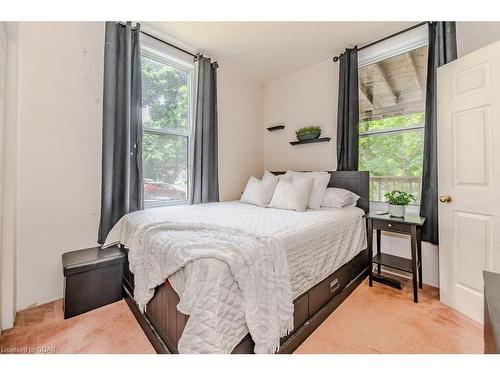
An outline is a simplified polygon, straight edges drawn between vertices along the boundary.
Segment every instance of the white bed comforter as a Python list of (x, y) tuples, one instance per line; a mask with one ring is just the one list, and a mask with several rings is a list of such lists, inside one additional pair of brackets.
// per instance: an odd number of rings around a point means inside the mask
[[(104, 246), (120, 243), (129, 248), (130, 267), (136, 279), (135, 298), (139, 306), (145, 306), (154, 293), (154, 288), (168, 278), (181, 299), (176, 309), (190, 316), (178, 345), (179, 353), (230, 353), (249, 331), (256, 344), (255, 352), (273, 352), (279, 346), (279, 338), (292, 328), (293, 305), (292, 299), (333, 272), (365, 247), (364, 221), (358, 208), (336, 210), (313, 210), (302, 213), (275, 209), (266, 209), (237, 202), (222, 203), (177, 207), (169, 207), (136, 212), (123, 217), (110, 233)], [(276, 273), (270, 272), (271, 265), (279, 267)], [(293, 293), (288, 292), (291, 279)], [(277, 285), (279, 290), (273, 290), (273, 285)], [(252, 258), (258, 264), (252, 265)]]

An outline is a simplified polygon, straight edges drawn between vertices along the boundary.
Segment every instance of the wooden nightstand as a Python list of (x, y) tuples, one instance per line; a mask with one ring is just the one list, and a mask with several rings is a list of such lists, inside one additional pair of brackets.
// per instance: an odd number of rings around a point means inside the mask
[[(407, 215), (403, 218), (392, 217), (388, 214), (380, 215), (369, 213), (364, 216), (367, 220), (367, 234), (368, 250), (370, 262), (369, 269), (369, 286), (372, 287), (372, 280), (377, 281), (393, 287), (401, 289), (401, 282), (381, 275), (381, 265), (388, 267), (411, 273), (413, 277), (413, 282), (414, 302), (418, 304), (418, 288), (422, 288), (421, 228), (425, 221), (425, 218), (417, 216)], [(407, 234), (411, 235), (411, 259), (401, 257), (382, 253), (381, 250), (381, 230), (391, 232)], [(375, 228), (377, 235), (377, 254), (373, 256), (373, 231)], [(373, 275), (373, 264), (378, 264), (378, 274)]]

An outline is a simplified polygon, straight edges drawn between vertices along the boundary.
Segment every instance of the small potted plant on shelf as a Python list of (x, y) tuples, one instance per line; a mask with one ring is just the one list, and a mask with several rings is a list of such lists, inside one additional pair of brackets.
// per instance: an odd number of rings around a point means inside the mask
[(405, 213), (405, 208), (411, 201), (415, 201), (414, 195), (404, 192), (397, 190), (393, 190), (395, 191), (388, 192), (383, 195), (388, 199), (389, 207), (389, 215), (396, 217), (404, 217)]
[(318, 126), (307, 126), (309, 127), (304, 127), (299, 129), (295, 132), (297, 139), (300, 141), (310, 140), (315, 139), (320, 137), (321, 133), (321, 128)]

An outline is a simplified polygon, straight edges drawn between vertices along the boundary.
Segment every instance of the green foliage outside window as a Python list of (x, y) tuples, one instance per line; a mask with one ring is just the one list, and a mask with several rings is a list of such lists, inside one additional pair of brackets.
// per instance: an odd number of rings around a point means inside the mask
[[(143, 170), (145, 180), (164, 183), (175, 184), (177, 188), (184, 190), (187, 183), (188, 138), (189, 126), (188, 118), (189, 114), (189, 77), (187, 72), (168, 65), (163, 64), (152, 59), (144, 54), (141, 61), (142, 65), (143, 105), (143, 127), (145, 132), (143, 138)], [(166, 135), (147, 132), (154, 129), (169, 130), (182, 135)]]
[[(402, 190), (415, 195), (418, 203), (420, 192), (420, 179), (422, 174), (423, 152), (423, 128), (401, 132), (359, 137), (359, 169), (370, 171), (371, 178), (370, 190), (371, 200), (382, 201), (385, 192), (395, 190)], [(421, 124), (424, 120), (424, 113), (415, 113), (407, 115), (395, 116), (381, 119), (360, 121), (359, 129), (360, 133), (369, 131), (411, 127)]]
[[(372, 176), (421, 176), (422, 172), (423, 142), (423, 135), (422, 130), (415, 130), (406, 132), (365, 137), (360, 137), (359, 149), (360, 159), (359, 166), (360, 170), (369, 170)], [(409, 115), (393, 117), (376, 120), (366, 120), (360, 122), (360, 132), (415, 126), (423, 122), (423, 112)]]
[(144, 178), (144, 196), (146, 201), (170, 200), (183, 199), (187, 198), (187, 190), (189, 134), (189, 73), (181, 69), (159, 62), (143, 53), (141, 61), (142, 65), (142, 116), (144, 132), (142, 143), (142, 162)]
[(141, 61), (142, 65), (143, 107), (148, 108), (150, 119), (143, 119), (143, 124), (144, 128), (157, 129), (169, 129), (184, 132), (188, 132), (188, 73), (182, 70), (155, 61), (148, 57), (143, 56)]

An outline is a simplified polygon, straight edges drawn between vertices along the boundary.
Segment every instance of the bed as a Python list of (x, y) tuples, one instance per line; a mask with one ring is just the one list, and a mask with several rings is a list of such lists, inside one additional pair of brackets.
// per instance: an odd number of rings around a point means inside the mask
[[(281, 338), (278, 353), (292, 353), (341, 303), (359, 284), (367, 276), (368, 258), (366, 247), (366, 227), (363, 215), (369, 210), (368, 189), (369, 172), (329, 171), (331, 176), (329, 186), (349, 189), (360, 196), (356, 207), (347, 207), (340, 209), (323, 208), (301, 212), (258, 207), (237, 202), (228, 202), (182, 207), (157, 208), (132, 214), (128, 219), (128, 226), (132, 228), (145, 222), (155, 222), (166, 215), (177, 223), (208, 222), (224, 227), (232, 228), (279, 239), (284, 245), (288, 262), (293, 300), (293, 330)], [(152, 296), (147, 301), (144, 314), (133, 297), (135, 280), (127, 261), (123, 281), (125, 300), (152, 344), (158, 353), (178, 353), (180, 345), (193, 330), (194, 318), (190, 321), (190, 316), (179, 311), (178, 305), (185, 290), (194, 286), (186, 285), (186, 273), (182, 268), (156, 287)], [(232, 320), (227, 323), (231, 336), (226, 348), (233, 353), (253, 353), (255, 344), (247, 329), (240, 324), (245, 315), (238, 316), (238, 311), (233, 309), (227, 314), (232, 314)], [(207, 260), (197, 262), (196, 274), (203, 274), (203, 267), (216, 267)], [(199, 292), (198, 298), (204, 297), (204, 292)], [(228, 283), (227, 290), (235, 287)], [(233, 298), (231, 304), (240, 303)], [(210, 295), (210, 288), (205, 293)]]

